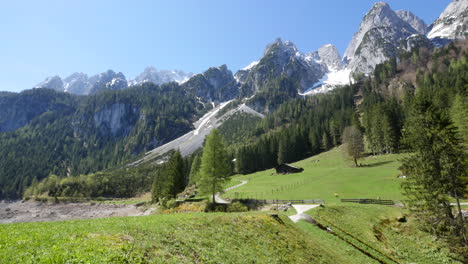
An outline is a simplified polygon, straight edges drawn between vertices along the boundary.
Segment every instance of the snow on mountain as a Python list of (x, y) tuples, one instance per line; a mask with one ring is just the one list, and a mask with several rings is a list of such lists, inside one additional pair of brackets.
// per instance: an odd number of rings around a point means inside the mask
[(193, 76), (193, 73), (186, 73), (182, 71), (178, 70), (159, 70), (152, 66), (146, 68), (143, 72), (134, 79), (129, 81), (129, 86), (138, 85), (147, 82), (151, 82), (158, 85), (161, 84), (176, 81), (174, 82), (182, 83), (186, 81)]
[(437, 19), (430, 25), (429, 30), (427, 37), (431, 39), (437, 38), (452, 39), (466, 39), (468, 35), (468, 0), (455, 0), (450, 3)]
[(303, 93), (299, 93), (299, 95), (304, 96), (313, 95), (321, 93), (325, 93), (330, 91), (334, 89), (338, 86), (350, 84), (351, 80), (350, 73), (351, 75), (351, 70), (346, 68), (341, 69), (334, 69), (330, 71), (326, 74), (316, 83)]
[(183, 157), (191, 154), (202, 147), (205, 138), (211, 131), (213, 129), (218, 127), (236, 113), (242, 112), (263, 118), (264, 116), (244, 104), (242, 104), (228, 111), (219, 117), (218, 112), (230, 104), (231, 100), (222, 103), (216, 106), (193, 124), (195, 129), (184, 135), (174, 140), (147, 152), (143, 158), (129, 165), (135, 166), (147, 162), (161, 162), (161, 155), (162, 155), (173, 149), (178, 149), (181, 153)]
[(246, 71), (251, 69), (256, 66), (259, 62), (260, 61), (254, 61), (252, 62), (248, 65), (242, 69), (242, 70)]
[(344, 56), (345, 61), (349, 62), (348, 68), (353, 72), (359, 72), (369, 74), (373, 71), (376, 65), (383, 62), (392, 57), (397, 56), (399, 51), (400, 41), (405, 39), (410, 36), (419, 33), (409, 23), (398, 16), (390, 7), (386, 2), (377, 2), (364, 17), (357, 32), (353, 36), (347, 49)]
[(58, 91), (62, 91), (63, 89), (63, 83), (62, 79), (58, 76), (54, 76), (46, 78), (43, 82), (42, 82), (33, 87), (34, 88), (45, 88), (52, 89)]
[(276, 77), (283, 76), (297, 80), (300, 86), (301, 91), (305, 90), (318, 81), (327, 71), (326, 66), (308, 57), (299, 51), (292, 41), (283, 41), (279, 38), (273, 43), (268, 45), (265, 50), (262, 57), (258, 63), (253, 63), (245, 70), (240, 70), (235, 76), (237, 81), (241, 83), (240, 92), (241, 97), (249, 97), (259, 91), (262, 91), (268, 88), (270, 84)]

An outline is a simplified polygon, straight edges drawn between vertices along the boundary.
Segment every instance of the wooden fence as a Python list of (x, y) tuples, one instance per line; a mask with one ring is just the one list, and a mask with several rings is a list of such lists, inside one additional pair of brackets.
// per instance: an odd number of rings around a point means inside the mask
[(289, 204), (287, 203), (295, 204), (324, 204), (326, 200), (320, 199), (313, 199), (293, 200), (283, 200), (275, 199), (271, 200), (265, 199), (233, 199), (232, 202), (236, 202), (237, 201), (246, 204)]
[(393, 205), (396, 203), (392, 200), (388, 200), (374, 199), (341, 199), (341, 202), (348, 202), (364, 204), (372, 204), (389, 205)]

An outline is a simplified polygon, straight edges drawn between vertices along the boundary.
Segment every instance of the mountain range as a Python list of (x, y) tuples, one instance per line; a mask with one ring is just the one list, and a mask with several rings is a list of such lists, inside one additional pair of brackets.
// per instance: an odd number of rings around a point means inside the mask
[(300, 86), (298, 93), (302, 95), (308, 95), (328, 91), (337, 85), (341, 85), (351, 82), (353, 73), (362, 73), (367, 75), (373, 71), (376, 65), (416, 46), (427, 46), (445, 44), (454, 39), (466, 39), (468, 30), (468, 0), (455, 0), (447, 6), (438, 19), (428, 26), (425, 22), (410, 11), (402, 10), (394, 11), (386, 2), (376, 2), (363, 18), (358, 30), (353, 36), (342, 58), (333, 44), (327, 44), (315, 51), (304, 54), (300, 52), (292, 42), (288, 41), (277, 40), (266, 48), (261, 59), (253, 62), (244, 68), (233, 74), (228, 70), (226, 65), (209, 69), (203, 73), (195, 75), (178, 70), (158, 70), (153, 67), (148, 67), (139, 75), (132, 80), (127, 80), (123, 73), (111, 70), (89, 77), (83, 73), (75, 73), (63, 79), (58, 76), (49, 77), (34, 87), (48, 88), (80, 95), (92, 94), (102, 90), (116, 90), (128, 88), (147, 82), (158, 84), (173, 82), (181, 83), (188, 89), (196, 89), (199, 96), (214, 101), (226, 101), (237, 96), (250, 97), (256, 92), (265, 88), (274, 76), (284, 75), (290, 78), (296, 78)]
[(416, 48), (431, 49), (455, 40), (467, 39), (467, 0), (453, 1), (433, 24), (428, 26), (410, 11), (393, 11), (387, 3), (377, 2), (364, 17), (343, 56), (333, 44), (325, 44), (316, 51), (300, 52), (293, 42), (277, 39), (267, 46), (259, 60), (234, 73), (225, 65), (212, 67), (201, 73), (194, 74), (176, 70), (159, 70), (150, 66), (132, 80), (128, 80), (123, 73), (110, 70), (91, 76), (77, 72), (63, 79), (58, 76), (49, 77), (32, 89), (17, 93), (0, 92), (0, 154), (4, 155), (0, 160), (0, 197), (18, 197), (27, 186), (35, 179), (39, 180), (53, 173), (61, 176), (85, 174), (136, 161), (154, 161), (170, 149), (183, 145), (183, 154), (188, 156), (203, 145), (204, 135), (230, 118), (245, 114), (259, 119), (276, 111), (292, 99), (306, 97), (313, 101), (313, 95), (330, 91), (337, 87), (351, 83), (363, 75), (370, 75), (379, 64)]

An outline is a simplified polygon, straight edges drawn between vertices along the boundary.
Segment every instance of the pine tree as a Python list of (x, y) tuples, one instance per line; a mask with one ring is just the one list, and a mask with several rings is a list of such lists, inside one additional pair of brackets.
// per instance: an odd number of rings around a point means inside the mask
[(322, 140), (321, 142), (322, 150), (326, 151), (330, 148), (330, 144), (329, 141), (330, 143), (329, 137), (326, 131), (324, 131), (322, 135)]
[[(407, 176), (407, 181), (403, 183), (403, 189), (407, 199), (407, 206), (418, 218), (424, 222), (430, 231), (441, 236), (448, 236), (451, 241), (457, 241), (467, 246), (468, 242), (459, 200), (467, 183), (462, 181), (461, 177), (467, 174), (467, 157), (461, 146), (460, 141), (457, 137), (456, 131), (447, 115), (434, 107), (428, 99), (417, 98), (410, 118), (405, 126), (404, 135), (404, 142), (415, 152), (412, 156), (404, 159), (401, 169)], [(458, 219), (455, 219), (450, 202), (450, 196), (457, 201)]]
[(178, 193), (183, 191), (185, 187), (185, 177), (184, 163), (183, 159), (179, 150), (172, 152), (171, 156), (168, 162), (166, 171), (168, 179), (170, 186), (170, 196), (174, 196)]
[(195, 155), (195, 157), (192, 163), (189, 176), (189, 185), (197, 184), (199, 180), (199, 173), (201, 165), (201, 160), (200, 155)]
[(457, 94), (454, 99), (450, 112), (451, 118), (454, 124), (457, 128), (459, 134), (461, 138), (464, 143), (465, 150), (468, 150), (468, 98)]
[(153, 202), (157, 202), (164, 198), (172, 198), (178, 193), (184, 190), (185, 184), (184, 162), (180, 153), (180, 151), (173, 151), (170, 156), (168, 162), (161, 168), (156, 171), (153, 181), (152, 192), (152, 198)]
[(199, 192), (203, 194), (211, 194), (213, 199), (213, 203), (215, 203), (215, 194), (222, 191), (225, 183), (228, 180), (229, 168), (224, 146), (222, 139), (217, 129), (213, 129), (206, 138), (206, 142), (201, 160), (201, 161)]

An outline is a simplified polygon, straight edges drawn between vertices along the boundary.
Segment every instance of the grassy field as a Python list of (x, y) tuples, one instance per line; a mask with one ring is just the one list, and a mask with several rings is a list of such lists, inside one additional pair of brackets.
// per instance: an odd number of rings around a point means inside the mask
[(228, 214), (224, 213), (188, 213), (184, 214), (165, 214), (140, 217), (112, 218), (58, 222), (10, 224), (0, 225), (0, 263), (171, 263), (335, 263), (332, 255), (324, 255), (319, 252), (317, 243), (284, 216), (278, 221), (267, 214), (259, 213)]
[[(413, 218), (406, 216), (406, 222), (399, 222), (398, 219), (406, 215), (406, 210), (399, 208), (390, 206), (346, 204), (344, 205), (328, 205), (323, 208), (321, 207), (306, 212), (323, 225), (331, 227), (333, 231), (343, 236), (366, 250), (383, 259), (387, 256), (399, 263), (462, 263), (459, 256), (451, 255), (448, 249), (448, 245), (437, 239), (433, 236), (418, 229), (418, 224)], [(329, 245), (330, 250), (344, 250), (350, 246), (336, 239), (332, 240), (328, 235), (322, 238), (324, 245)], [(317, 238), (318, 227), (303, 222), (298, 225), (305, 231), (310, 233), (312, 237)], [(356, 261), (353, 256), (350, 262), (341, 262), (344, 263), (367, 263)], [(360, 252), (352, 251), (356, 254)]]
[(363, 167), (353, 167), (351, 162), (344, 157), (340, 147), (327, 152), (298, 162), (292, 165), (304, 168), (304, 172), (295, 174), (283, 175), (275, 175), (273, 169), (247, 175), (233, 176), (231, 182), (237, 183), (241, 180), (250, 180), (247, 184), (223, 194), (226, 197), (233, 198), (237, 197), (242, 198), (275, 199), (324, 199), (328, 203), (336, 203), (341, 198), (374, 198), (401, 200), (400, 184), (403, 179), (398, 178), (400, 173), (398, 169), (402, 155), (393, 154), (368, 157), (361, 160)]

